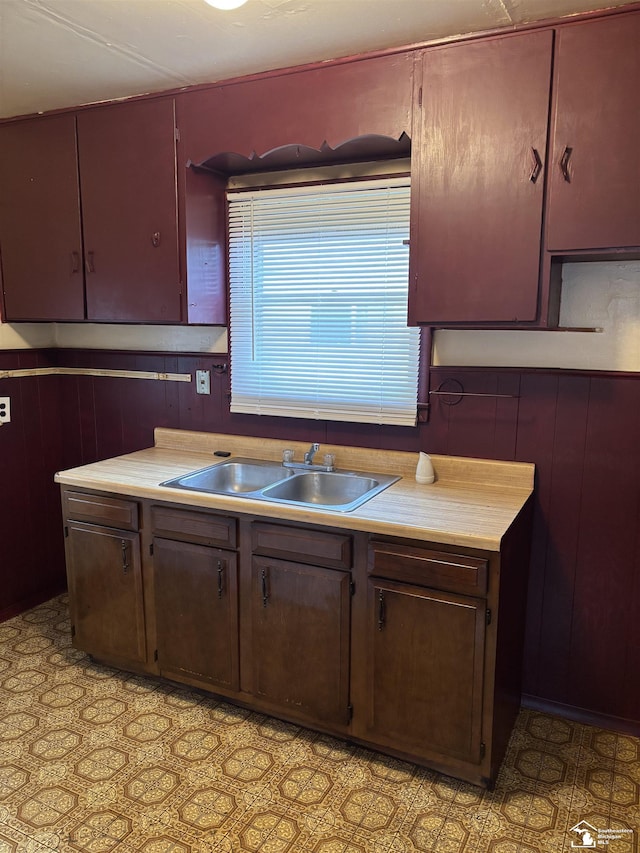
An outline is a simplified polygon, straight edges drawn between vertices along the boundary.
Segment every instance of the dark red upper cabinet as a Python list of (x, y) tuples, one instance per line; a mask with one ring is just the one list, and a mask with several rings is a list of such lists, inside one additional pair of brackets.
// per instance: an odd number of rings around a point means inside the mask
[(299, 145), (318, 150), (325, 141), (332, 150), (357, 137), (373, 135), (397, 139), (404, 133), (410, 136), (413, 54), (409, 52), (330, 65), (183, 93), (177, 96), (177, 112), (181, 138), (181, 158), (199, 164), (220, 153), (232, 152), (249, 158), (254, 153), (259, 157), (285, 145)]
[(537, 319), (543, 195), (553, 38), (552, 31), (539, 31), (426, 50), (422, 55), (422, 75), (416, 85), (412, 163), (412, 197), (409, 322), (413, 324), (447, 325), (530, 322)]
[(554, 75), (554, 89), (546, 249), (556, 252), (575, 250), (640, 247), (640, 12), (586, 22), (565, 27), (558, 31)]
[(2, 125), (0, 129), (0, 247), (5, 310), (3, 319), (10, 321), (46, 320), (51, 321), (79, 320), (84, 318), (84, 287), (82, 265), (82, 251), (76, 145), (75, 116), (67, 114)]
[(168, 323), (181, 321), (181, 292), (178, 245), (174, 106), (171, 98), (112, 105), (79, 112), (77, 117), (80, 179), (83, 217), (87, 312), (87, 319), (96, 321)]

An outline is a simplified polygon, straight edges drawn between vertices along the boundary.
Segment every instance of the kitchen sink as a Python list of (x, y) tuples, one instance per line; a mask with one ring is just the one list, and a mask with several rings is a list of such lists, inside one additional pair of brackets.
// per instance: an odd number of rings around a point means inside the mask
[(162, 483), (160, 485), (218, 494), (244, 494), (259, 491), (265, 487), (284, 480), (295, 473), (285, 468), (280, 463), (241, 458), (234, 458)]
[(276, 462), (236, 457), (161, 483), (162, 486), (221, 495), (229, 495), (265, 501), (345, 512), (353, 510), (401, 478), (394, 475), (350, 471), (339, 469), (331, 471), (307, 471), (302, 468), (287, 468)]

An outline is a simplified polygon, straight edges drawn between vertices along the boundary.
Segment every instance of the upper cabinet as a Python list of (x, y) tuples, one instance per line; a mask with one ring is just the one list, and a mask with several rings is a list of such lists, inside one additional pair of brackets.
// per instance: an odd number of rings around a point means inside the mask
[(9, 124), (0, 126), (0, 255), (6, 320), (80, 320), (84, 318), (84, 287), (75, 119), (71, 113)]
[(539, 31), (425, 50), (422, 55), (422, 67), (416, 81), (414, 131), (412, 150), (412, 193), (409, 322), (435, 324), (515, 323), (537, 319), (539, 269), (553, 32)]
[(558, 30), (555, 64), (546, 248), (555, 252), (640, 246), (640, 12), (572, 25)]
[[(403, 134), (411, 135), (411, 85), (414, 57), (410, 51), (393, 55), (366, 59), (243, 81), (179, 94), (175, 100), (181, 137), (181, 159), (200, 164), (218, 154), (231, 153), (247, 158), (255, 154), (260, 157), (283, 146), (302, 146), (317, 150), (325, 143), (332, 149), (356, 138), (374, 135), (396, 140)], [(369, 149), (376, 155), (376, 142)], [(293, 159), (285, 165), (296, 166)]]
[[(162, 98), (108, 105), (44, 118), (5, 124), (0, 127), (0, 257), (4, 297), (4, 318), (9, 321), (70, 321), (171, 323), (188, 322), (226, 323), (224, 259), (224, 188), (215, 176), (194, 174), (177, 181), (176, 136), (173, 98)], [(184, 219), (179, 229), (178, 204)]]
[(172, 99), (159, 99), (103, 107), (79, 112), (77, 117), (79, 164), (84, 241), (87, 320), (116, 321), (179, 322), (181, 318), (181, 296), (178, 248), (174, 112)]

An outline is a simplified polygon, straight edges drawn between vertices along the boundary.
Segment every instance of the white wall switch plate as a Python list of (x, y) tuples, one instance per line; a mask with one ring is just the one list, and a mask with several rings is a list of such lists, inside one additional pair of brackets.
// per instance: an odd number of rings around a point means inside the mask
[(210, 386), (210, 372), (207, 370), (196, 370), (196, 390), (197, 394), (203, 394), (208, 395), (211, 393)]

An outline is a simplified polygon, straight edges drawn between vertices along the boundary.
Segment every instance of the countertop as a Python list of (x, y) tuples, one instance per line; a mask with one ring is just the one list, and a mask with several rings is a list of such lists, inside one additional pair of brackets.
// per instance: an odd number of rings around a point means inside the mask
[(54, 479), (61, 485), (185, 505), (347, 529), (499, 552), (501, 540), (533, 491), (534, 464), (431, 455), (437, 480), (431, 485), (420, 485), (414, 480), (418, 453), (325, 445), (321, 446), (319, 458), (326, 452), (335, 453), (337, 468), (401, 475), (401, 479), (356, 509), (348, 513), (258, 501), (242, 497), (207, 494), (159, 486), (161, 482), (222, 461), (212, 455), (214, 450), (230, 451), (232, 455), (281, 461), (283, 448), (293, 448), (299, 461), (311, 442), (305, 443), (156, 428), (151, 448), (59, 472)]

